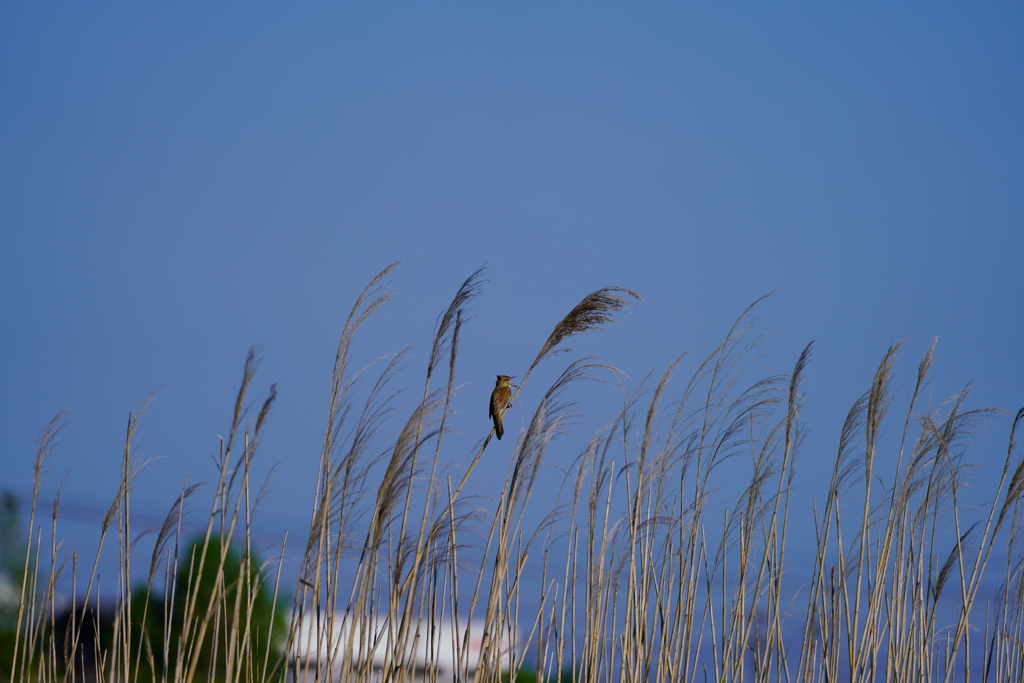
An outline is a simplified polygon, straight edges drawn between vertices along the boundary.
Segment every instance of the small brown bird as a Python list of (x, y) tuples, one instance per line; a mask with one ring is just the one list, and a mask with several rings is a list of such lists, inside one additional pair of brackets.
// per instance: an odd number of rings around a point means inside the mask
[(496, 385), (491, 395), (489, 406), (489, 417), (493, 419), (494, 427), (496, 435), (499, 440), (502, 438), (504, 431), (502, 421), (502, 412), (508, 407), (511, 397), (511, 386), (510, 381), (515, 376), (497, 375)]

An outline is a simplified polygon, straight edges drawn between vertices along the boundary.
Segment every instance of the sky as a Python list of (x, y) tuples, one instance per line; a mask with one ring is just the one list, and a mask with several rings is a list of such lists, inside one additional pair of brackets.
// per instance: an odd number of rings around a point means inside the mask
[[(276, 464), (275, 484), (256, 526), (269, 542), (307, 526), (337, 340), (349, 310), (367, 281), (392, 262), (395, 300), (363, 327), (355, 348), (357, 365), (411, 347), (402, 386), (420, 386), (435, 320), (465, 278), (483, 265), (487, 281), (464, 329), (451, 459), (459, 462), (490, 427), (482, 409), (497, 374), (522, 375), (555, 323), (589, 292), (604, 286), (629, 287), (644, 298), (611, 329), (572, 340), (576, 355), (547, 360), (520, 397), (530, 407), (570, 358), (594, 354), (638, 381), (682, 355), (681, 378), (722, 340), (734, 318), (765, 293), (756, 330), (770, 333), (756, 372), (787, 373), (809, 341), (815, 350), (804, 380), (806, 440), (795, 482), (804, 503), (823, 495), (842, 421), (890, 344), (903, 340), (898, 387), (907, 392), (922, 352), (939, 337), (928, 406), (970, 384), (969, 407), (1024, 407), (1024, 278), (1020, 264), (1024, 240), (1024, 11), (1020, 3), (387, 3), (1, 4), (0, 29), (0, 487), (25, 498), (32, 492), (32, 449), (42, 427), (59, 411), (70, 409), (42, 493), (48, 501), (63, 483), (65, 549), (94, 548), (98, 517), (115, 492), (127, 418), (155, 391), (139, 429), (139, 454), (150, 462), (136, 484), (133, 506), (143, 525), (162, 518), (188, 476), (190, 482), (212, 480), (219, 435), (226, 434), (246, 352), (255, 346), (261, 361), (253, 396), (279, 391), (259, 460), (260, 474)], [(982, 494), (1001, 464), (1010, 420), (1000, 415), (981, 432), (972, 451)], [(612, 419), (618, 390), (602, 385), (582, 392), (582, 435)], [(501, 483), (512, 446), (507, 438), (488, 447), (475, 493), (485, 497)], [(572, 442), (551, 458), (563, 468), (580, 449)], [(505, 429), (519, 430), (529, 412), (512, 410)]]

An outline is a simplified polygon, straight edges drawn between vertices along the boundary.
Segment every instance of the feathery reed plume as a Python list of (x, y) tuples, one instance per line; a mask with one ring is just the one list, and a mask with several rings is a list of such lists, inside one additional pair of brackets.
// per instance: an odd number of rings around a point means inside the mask
[(203, 487), (204, 482), (187, 486), (187, 477), (181, 493), (172, 505), (158, 531), (152, 554), (150, 566), (150, 572), (147, 582), (151, 585), (155, 572), (159, 567), (162, 557), (167, 549), (175, 531), (180, 525), (187, 511), (189, 499)]
[[(994, 533), (997, 533), (1002, 524), (1007, 513), (1024, 495), (1024, 459), (1020, 460), (1015, 469), (1009, 483), (1006, 496), (996, 523)], [(1024, 407), (1016, 413), (1011, 427), (1008, 448), (1007, 461), (1011, 458), (1016, 446), (1016, 434), (1018, 426), (1024, 418)]]
[(628, 297), (642, 301), (642, 297), (634, 291), (620, 287), (607, 287), (595, 291), (588, 295), (567, 314), (554, 328), (530, 367), (531, 372), (539, 362), (552, 353), (568, 337), (599, 328), (606, 323), (618, 322), (612, 315), (625, 309), (632, 304)]
[(486, 269), (482, 266), (472, 273), (460, 286), (448, 307), (438, 318), (427, 368), (427, 385), (436, 367), (442, 360), (446, 352), (456, 340), (456, 334), (449, 335), (449, 332), (454, 332), (457, 324), (461, 325), (468, 304), (482, 292), (483, 283), (487, 281), (483, 277)]
[(16, 675), (20, 674), (20, 680), (24, 680), (35, 653), (36, 644), (34, 634), (42, 630), (34, 624), (41, 618), (37, 611), (36, 596), (31, 587), (34, 582), (30, 580), (30, 575), (34, 576), (37, 570), (38, 550), (34, 556), (32, 550), (33, 541), (38, 542), (38, 538), (33, 536), (38, 499), (42, 482), (49, 469), (50, 461), (56, 448), (59, 435), (68, 426), (65, 420), (68, 410), (63, 410), (55, 415), (46, 425), (37, 439), (33, 461), (33, 487), (29, 518), (29, 533), (23, 567), (18, 610), (15, 626), (15, 636), (11, 666), (10, 681), (16, 680)]

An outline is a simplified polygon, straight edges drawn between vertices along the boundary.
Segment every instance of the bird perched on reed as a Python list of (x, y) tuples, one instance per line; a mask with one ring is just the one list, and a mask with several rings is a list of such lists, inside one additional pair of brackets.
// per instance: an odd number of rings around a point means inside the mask
[(511, 397), (511, 386), (510, 381), (515, 376), (497, 375), (497, 379), (495, 387), (491, 395), (489, 406), (489, 417), (493, 419), (494, 427), (496, 435), (499, 440), (502, 438), (504, 431), (502, 421), (502, 413), (508, 407)]

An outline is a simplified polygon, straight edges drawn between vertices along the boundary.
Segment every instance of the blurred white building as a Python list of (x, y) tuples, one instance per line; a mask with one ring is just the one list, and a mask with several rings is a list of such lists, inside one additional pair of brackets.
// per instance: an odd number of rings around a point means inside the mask
[[(358, 665), (369, 665), (370, 680), (383, 680), (384, 668), (398, 664), (413, 668), (417, 681), (445, 683), (454, 681), (456, 672), (463, 671), (471, 675), (483, 664), (491, 662), (508, 671), (514, 652), (507, 634), (498, 634), (490, 639), (489, 654), (484, 653), (484, 622), (477, 620), (453, 624), (450, 619), (434, 624), (424, 621), (412, 623), (405, 638), (399, 638), (397, 624), (382, 616), (362, 620), (362, 624), (354, 627), (352, 616), (338, 612), (330, 620), (309, 615), (301, 621), (290, 654), (288, 681), (300, 683), (352, 680), (351, 671)], [(392, 644), (392, 639), (405, 641), (399, 654)]]

